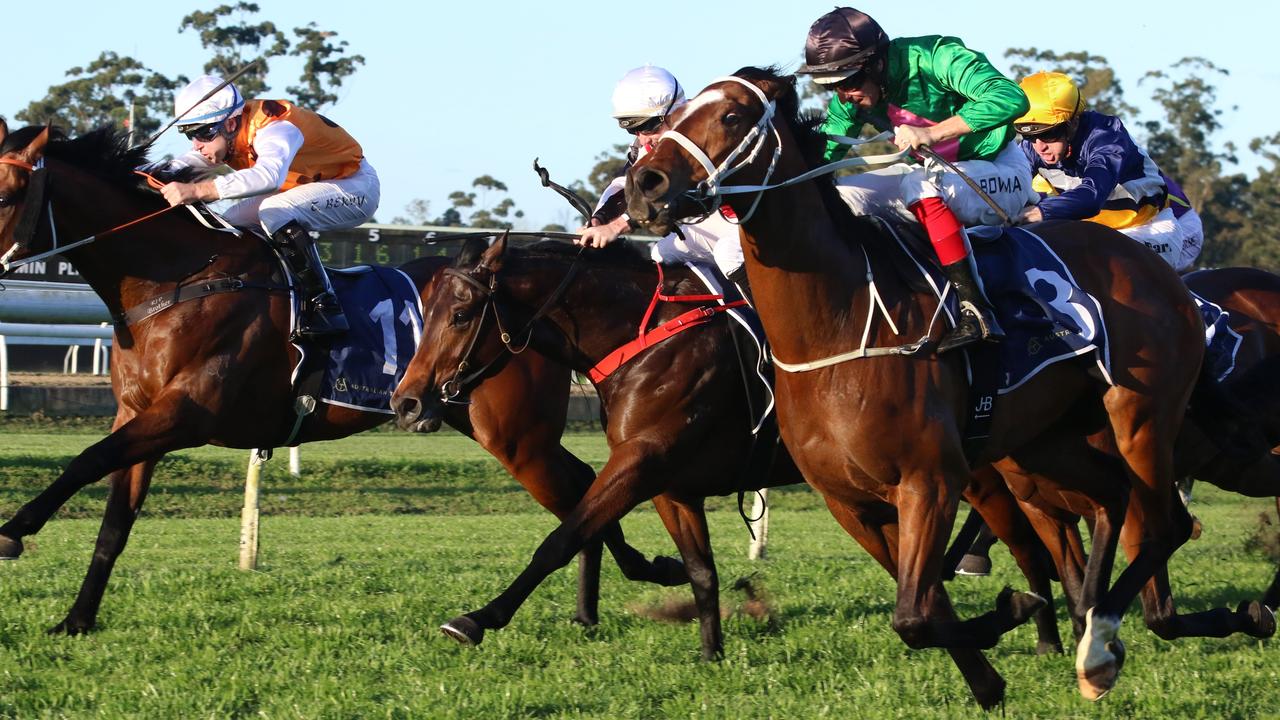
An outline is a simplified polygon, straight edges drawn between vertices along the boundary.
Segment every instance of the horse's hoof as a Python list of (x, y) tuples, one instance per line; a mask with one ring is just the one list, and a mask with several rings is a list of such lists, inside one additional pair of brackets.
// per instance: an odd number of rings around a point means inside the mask
[(480, 625), (470, 618), (464, 615), (447, 622), (440, 626), (440, 630), (447, 636), (464, 645), (471, 646), (477, 646), (483, 641), (484, 629)]
[(1272, 637), (1276, 632), (1277, 627), (1275, 616), (1271, 609), (1259, 601), (1241, 602), (1237, 610), (1237, 614), (1247, 618), (1247, 624), (1243, 631), (1255, 638), (1264, 639)]
[(1037, 641), (1036, 652), (1037, 656), (1054, 655), (1060, 655), (1064, 654), (1064, 650), (1063, 645), (1059, 642), (1055, 642)]
[(582, 614), (577, 614), (570, 620), (573, 624), (589, 628), (597, 626), (599, 623), (598, 617), (592, 616), (586, 616)]
[(990, 711), (1003, 704), (1005, 696), (1006, 683), (1002, 678), (997, 678), (997, 682), (993, 683), (990, 688), (985, 688), (980, 691), (971, 687), (975, 700), (983, 710)]
[(966, 554), (958, 564), (955, 569), (955, 574), (960, 576), (983, 577), (990, 575), (992, 564), (990, 558), (985, 556), (972, 554)]
[(0, 535), (0, 560), (11, 560), (18, 559), (22, 553), (24, 549), (23, 543), (17, 539), (13, 539)]
[(1026, 621), (1047, 604), (1047, 600), (1038, 594), (1027, 592), (1015, 592), (1011, 599), (1011, 608), (1015, 621), (1020, 624)]
[(47, 631), (47, 635), (57, 635), (76, 636), (84, 634), (93, 629), (93, 622), (86, 623), (75, 621), (69, 617)]
[(652, 566), (655, 583), (667, 587), (681, 586), (690, 582), (687, 571), (682, 561), (666, 556), (655, 556)]
[(1203, 525), (1199, 518), (1192, 514), (1192, 526), (1189, 538), (1191, 540), (1199, 540), (1203, 531)]
[(1084, 636), (1078, 647), (1075, 666), (1079, 691), (1084, 698), (1093, 701), (1101, 699), (1114, 687), (1125, 659), (1125, 648), (1117, 636), (1122, 618), (1094, 615), (1094, 608), (1090, 608), (1086, 614), (1086, 626)]

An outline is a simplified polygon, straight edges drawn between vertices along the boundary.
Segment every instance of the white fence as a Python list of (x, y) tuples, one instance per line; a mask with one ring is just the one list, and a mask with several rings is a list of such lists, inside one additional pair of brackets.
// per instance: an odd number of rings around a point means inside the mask
[(92, 372), (96, 375), (108, 372), (109, 352), (113, 331), (109, 325), (110, 315), (104, 304), (88, 285), (53, 282), (12, 280), (3, 282), (4, 289), (0, 294), (0, 412), (9, 410), (9, 345), (34, 345), (65, 344), (69, 346), (64, 361), (64, 372), (78, 372), (80, 345), (93, 344)]

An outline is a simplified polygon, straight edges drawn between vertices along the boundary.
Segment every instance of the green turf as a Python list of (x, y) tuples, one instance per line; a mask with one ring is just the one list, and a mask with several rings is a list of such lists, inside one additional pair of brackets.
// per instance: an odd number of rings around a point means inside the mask
[[(82, 638), (50, 637), (42, 632), (62, 618), (74, 597), (92, 549), (97, 520), (54, 520), (34, 539), (21, 560), (0, 564), (0, 717), (206, 718), (391, 718), (656, 717), (740, 718), (973, 717), (981, 715), (944, 652), (908, 650), (890, 629), (893, 585), (803, 490), (775, 503), (769, 560), (753, 564), (745, 559), (746, 535), (731, 502), (721, 501), (711, 520), (723, 586), (750, 572), (772, 595), (778, 627), (739, 616), (726, 621), (726, 660), (698, 663), (696, 626), (654, 623), (628, 608), (687, 596), (687, 589), (660, 589), (628, 582), (606, 562), (601, 626), (588, 631), (571, 624), (574, 572), (557, 572), (535, 593), (506, 630), (491, 632), (480, 649), (463, 649), (436, 632), (440, 622), (482, 604), (514, 577), (555, 521), (491, 476), (460, 439), (373, 434), (303, 456), (338, 467), (361, 460), (406, 488), (412, 481), (395, 475), (395, 463), (439, 462), (461, 466), (454, 499), (441, 511), (422, 506), (415, 515), (383, 514), (384, 499), (369, 502), (375, 514), (318, 517), (343, 490), (318, 479), (316, 491), (280, 502), (283, 513), (263, 512), (261, 570), (249, 574), (236, 571), (238, 523), (229, 517), (200, 519), (212, 496), (237, 495), (238, 476), (219, 488), (172, 492), (173, 518), (145, 512), (108, 588), (98, 631)], [(1123, 629), (1129, 660), (1116, 691), (1096, 705), (1078, 698), (1070, 657), (1035, 657), (1033, 629), (1020, 627), (988, 655), (1010, 683), (1006, 712), (1011, 717), (1183, 718), (1276, 717), (1280, 703), (1280, 654), (1273, 643), (1248, 639), (1160, 641), (1131, 613)], [(1178, 553), (1172, 571), (1183, 608), (1200, 609), (1258, 595), (1275, 567), (1250, 540), (1268, 503), (1197, 488), (1197, 511), (1205, 522), (1205, 536)], [(986, 610), (1002, 584), (1024, 586), (1007, 555), (996, 552), (993, 578), (956, 580), (950, 588), (964, 617)], [(673, 552), (655, 513), (645, 512), (623, 521), (629, 540), (648, 554)], [(221, 462), (241, 474), (243, 455), (195, 451), (186, 472), (207, 479)], [(37, 456), (73, 453), (89, 437), (69, 439), (67, 448), (34, 437), (22, 452)], [(603, 447), (597, 436), (571, 437), (583, 456), (596, 462)], [(25, 463), (6, 441), (0, 463), (8, 472)], [(9, 474), (2, 489), (6, 504), (23, 493)], [(500, 509), (459, 511), (462, 502)], [(743, 598), (725, 589), (727, 607)]]

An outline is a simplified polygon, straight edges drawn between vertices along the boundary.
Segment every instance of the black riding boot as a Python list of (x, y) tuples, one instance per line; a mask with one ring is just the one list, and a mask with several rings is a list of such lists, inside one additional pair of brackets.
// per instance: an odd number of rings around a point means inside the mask
[(754, 300), (752, 296), (745, 266), (743, 266), (725, 277), (733, 282), (751, 307), (755, 308)]
[(943, 267), (946, 276), (956, 291), (960, 308), (959, 320), (956, 326), (940, 340), (937, 350), (939, 354), (982, 340), (997, 342), (1004, 338), (1004, 334), (997, 321), (992, 306), (984, 294), (976, 276), (971, 254), (964, 259)]
[(275, 232), (272, 238), (297, 279), (301, 310), (294, 339), (314, 339), (340, 334), (348, 330), (349, 326), (339, 303), (330, 286), (314, 242), (308, 231), (292, 220)]

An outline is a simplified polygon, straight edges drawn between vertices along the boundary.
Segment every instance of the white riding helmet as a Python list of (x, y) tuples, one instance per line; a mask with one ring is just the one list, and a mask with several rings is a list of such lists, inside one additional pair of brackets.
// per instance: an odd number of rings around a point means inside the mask
[(216, 76), (206, 75), (193, 81), (175, 95), (175, 116), (184, 113), (178, 120), (179, 128), (212, 124), (242, 114), (245, 101), (234, 84), (228, 84), (220, 89), (211, 96), (201, 101), (202, 97), (223, 83), (223, 79)]
[(665, 69), (650, 65), (630, 70), (617, 84), (612, 95), (613, 117), (617, 119), (621, 127), (628, 130), (654, 118), (664, 117), (673, 110), (686, 102), (684, 92), (676, 78)]

